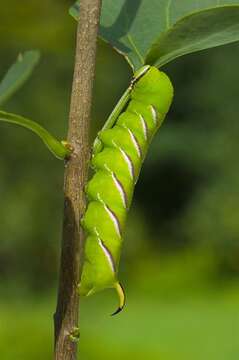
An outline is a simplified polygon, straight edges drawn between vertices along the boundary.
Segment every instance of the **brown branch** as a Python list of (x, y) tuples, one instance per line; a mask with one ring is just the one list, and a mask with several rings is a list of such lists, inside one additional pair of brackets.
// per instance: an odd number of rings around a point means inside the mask
[(91, 110), (93, 84), (95, 69), (96, 47), (101, 5), (101, 0), (81, 0), (80, 7), (80, 20), (77, 30), (76, 53), (69, 120), (68, 141), (74, 148), (74, 152), (66, 165), (65, 173), (64, 192), (64, 216), (62, 246), (59, 286), (56, 312), (54, 316), (55, 332), (55, 360), (76, 360), (77, 356), (77, 342), (72, 341), (71, 336), (78, 327), (79, 297), (77, 293), (77, 285), (79, 282), (82, 264), (81, 263), (83, 244), (83, 232), (80, 226), (80, 221), (85, 209), (84, 187), (87, 180), (89, 157), (89, 133)]

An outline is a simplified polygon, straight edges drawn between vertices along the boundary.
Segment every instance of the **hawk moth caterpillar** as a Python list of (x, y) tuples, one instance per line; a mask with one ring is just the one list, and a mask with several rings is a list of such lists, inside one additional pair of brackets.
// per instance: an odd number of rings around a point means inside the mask
[(112, 315), (121, 311), (125, 303), (125, 296), (123, 288), (118, 279), (118, 272), (121, 249), (127, 214), (131, 204), (134, 190), (147, 151), (153, 137), (161, 125), (170, 107), (173, 96), (173, 87), (167, 75), (154, 67), (144, 66), (135, 73), (129, 87), (124, 94), (94, 142), (91, 164), (95, 173), (86, 185), (86, 193), (88, 200), (87, 208), (81, 222), (86, 234), (86, 240), (84, 254), (84, 263), (80, 283), (78, 288), (80, 296), (88, 296), (106, 288), (115, 288), (119, 296), (119, 307)]

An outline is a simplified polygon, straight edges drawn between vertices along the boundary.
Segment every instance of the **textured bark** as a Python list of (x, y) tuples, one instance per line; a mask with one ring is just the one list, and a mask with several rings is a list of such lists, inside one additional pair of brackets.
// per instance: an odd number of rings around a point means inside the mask
[(76, 52), (69, 121), (68, 141), (72, 146), (74, 150), (71, 158), (66, 162), (64, 184), (64, 215), (59, 285), (57, 305), (56, 312), (54, 316), (55, 332), (55, 360), (76, 360), (77, 356), (77, 341), (74, 341), (73, 337), (77, 338), (78, 334), (79, 306), (79, 297), (77, 293), (77, 285), (79, 282), (82, 264), (82, 253), (84, 237), (83, 231), (80, 226), (80, 221), (85, 209), (85, 204), (84, 187), (87, 180), (88, 166), (90, 153), (89, 144), (89, 132), (91, 112), (93, 80), (94, 80), (97, 36), (99, 23), (101, 4), (101, 0), (81, 0), (80, 9), (80, 21), (77, 29)]

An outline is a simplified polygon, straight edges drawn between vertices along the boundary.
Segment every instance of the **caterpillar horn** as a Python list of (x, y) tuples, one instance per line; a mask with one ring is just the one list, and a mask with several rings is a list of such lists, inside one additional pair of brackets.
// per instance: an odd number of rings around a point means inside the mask
[(117, 292), (119, 299), (119, 306), (115, 312), (110, 315), (113, 316), (117, 314), (122, 311), (125, 305), (126, 299), (125, 292), (122, 285), (118, 282), (115, 284), (115, 288)]

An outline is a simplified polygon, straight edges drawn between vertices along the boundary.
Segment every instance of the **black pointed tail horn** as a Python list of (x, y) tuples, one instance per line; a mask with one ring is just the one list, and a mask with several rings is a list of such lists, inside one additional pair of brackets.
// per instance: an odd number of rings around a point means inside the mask
[(117, 292), (119, 299), (119, 306), (115, 312), (110, 315), (113, 316), (117, 314), (122, 311), (125, 305), (126, 299), (125, 292), (122, 285), (118, 282), (115, 284), (115, 288)]

